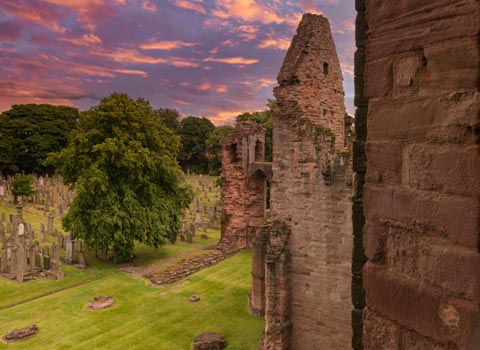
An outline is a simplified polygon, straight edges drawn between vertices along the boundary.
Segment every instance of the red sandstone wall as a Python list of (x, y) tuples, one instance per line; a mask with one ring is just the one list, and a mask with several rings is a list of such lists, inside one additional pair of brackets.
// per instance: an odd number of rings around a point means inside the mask
[(364, 206), (366, 221), (364, 232), (364, 245), (368, 261), (364, 269), (364, 285), (366, 293), (366, 308), (363, 313), (364, 321), (363, 342), (365, 350), (447, 349), (470, 350), (480, 349), (480, 256), (479, 251), (480, 215), (480, 155), (479, 151), (480, 99), (479, 89), (480, 69), (480, 2), (476, 0), (408, 0), (396, 1), (368, 0), (366, 4), (366, 16), (369, 29), (366, 49), (365, 94), (368, 99), (368, 137), (366, 146), (367, 166)]
[[(286, 57), (278, 78), (279, 86), (274, 91), (280, 108), (274, 115), (273, 175), (271, 191), (271, 204), (272, 212), (291, 219), (291, 232), (288, 244), (290, 271), (288, 276), (280, 276), (288, 279), (291, 292), (274, 290), (284, 282), (273, 280), (267, 267), (267, 299), (272, 292), (279, 298), (288, 298), (291, 338), (283, 341), (282, 348), (266, 341), (266, 349), (318, 350), (351, 349), (351, 259), (352, 253), (351, 190), (346, 184), (346, 160), (338, 151), (344, 147), (344, 124), (345, 110), (343, 101), (342, 76), (327, 18), (307, 14), (303, 19)], [(267, 300), (266, 321), (268, 330), (276, 314)], [(329, 62), (328, 75), (323, 70), (323, 62)], [(277, 304), (283, 305), (281, 300)]]
[(222, 170), (221, 174), (222, 184), (222, 210), (221, 243), (229, 245), (235, 249), (251, 247), (257, 228), (263, 223), (265, 216), (265, 178), (263, 174), (258, 172), (249, 177), (249, 169), (255, 161), (255, 145), (257, 141), (265, 143), (265, 127), (252, 122), (244, 122), (236, 125), (235, 129), (226, 139), (222, 146)]

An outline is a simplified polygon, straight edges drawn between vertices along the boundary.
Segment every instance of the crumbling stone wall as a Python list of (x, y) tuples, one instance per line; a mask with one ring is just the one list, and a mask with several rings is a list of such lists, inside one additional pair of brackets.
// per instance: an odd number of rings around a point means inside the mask
[[(365, 350), (446, 349), (469, 350), (480, 349), (480, 256), (479, 252), (480, 212), (480, 155), (479, 151), (480, 115), (480, 39), (480, 2), (476, 0), (382, 1), (357, 1), (357, 10), (365, 9), (368, 28), (365, 68), (364, 100), (357, 89), (357, 101), (362, 116), (368, 105), (368, 136), (366, 146), (366, 184), (363, 197), (365, 219), (364, 246), (368, 260), (364, 268), (364, 284), (366, 295), (366, 307), (363, 313), (363, 342)], [(365, 27), (359, 20), (357, 28), (360, 38)]]
[(350, 180), (348, 168), (349, 162), (349, 150), (345, 148), (345, 111), (341, 71), (328, 21), (325, 17), (308, 14), (303, 17), (278, 77), (279, 86), (275, 88), (274, 92), (279, 108), (274, 114), (271, 202), (272, 219), (288, 217), (289, 237), (284, 250), (281, 269), (271, 261), (272, 269), (267, 261), (266, 275), (266, 321), (264, 349), (323, 350), (350, 348), (351, 339), (351, 268), (352, 242)]
[(223, 202), (222, 209), (221, 240), (220, 244), (225, 245), (232, 249), (239, 249), (250, 247), (258, 229), (265, 219), (265, 187), (269, 165), (263, 162), (265, 154), (265, 127), (253, 122), (241, 122), (236, 125), (235, 129), (226, 139), (222, 145), (222, 170), (221, 174), (222, 186), (222, 198)]

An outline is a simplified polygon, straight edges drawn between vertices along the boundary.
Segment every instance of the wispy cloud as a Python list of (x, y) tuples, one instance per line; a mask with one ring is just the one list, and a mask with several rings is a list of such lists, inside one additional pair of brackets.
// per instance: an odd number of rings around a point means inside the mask
[(213, 62), (229, 64), (234, 65), (249, 65), (254, 64), (259, 62), (259, 60), (257, 59), (252, 59), (240, 57), (226, 57), (222, 58), (216, 57), (218, 58), (211, 57), (209, 57), (202, 60), (205, 62)]
[(144, 50), (172, 50), (180, 48), (196, 46), (197, 45), (201, 45), (198, 43), (194, 43), (186, 42), (179, 40), (175, 40), (173, 41), (150, 41), (142, 44), (141, 43), (139, 47)]
[(173, 4), (178, 7), (184, 9), (192, 10), (198, 13), (203, 14), (207, 14), (206, 10), (203, 6), (198, 3), (186, 0), (173, 0)]
[(261, 1), (247, 0), (216, 0), (216, 8), (211, 12), (213, 16), (224, 19), (231, 18), (236, 18), (248, 22), (275, 23), (279, 24), (284, 22), (283, 18), (277, 14), (274, 6), (264, 6)]

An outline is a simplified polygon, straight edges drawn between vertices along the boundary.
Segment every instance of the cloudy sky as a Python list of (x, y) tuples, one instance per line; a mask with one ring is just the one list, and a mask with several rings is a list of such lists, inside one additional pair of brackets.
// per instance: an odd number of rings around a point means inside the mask
[(100, 99), (114, 92), (124, 92), (133, 97), (142, 97), (149, 100), (154, 108), (175, 108), (184, 115), (207, 116), (216, 124), (222, 124), (242, 112), (264, 109), (276, 83), (276, 76), (302, 14), (306, 12), (325, 14), (330, 20), (343, 70), (347, 110), (352, 113), (353, 88), (354, 6), (352, 0), (99, 0), (0, 0), (0, 111), (8, 109), (15, 103), (46, 103), (72, 105), (84, 110), (98, 104)]

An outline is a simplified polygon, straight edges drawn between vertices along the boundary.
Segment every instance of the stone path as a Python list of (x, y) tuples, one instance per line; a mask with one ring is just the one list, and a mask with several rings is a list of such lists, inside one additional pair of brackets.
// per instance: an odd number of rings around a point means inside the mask
[(152, 286), (167, 286), (205, 268), (216, 264), (239, 251), (239, 249), (230, 249), (228, 245), (222, 244), (218, 244), (216, 251), (211, 252), (187, 259), (183, 259), (178, 263), (168, 267), (160, 272), (146, 272), (142, 277), (149, 279)]

